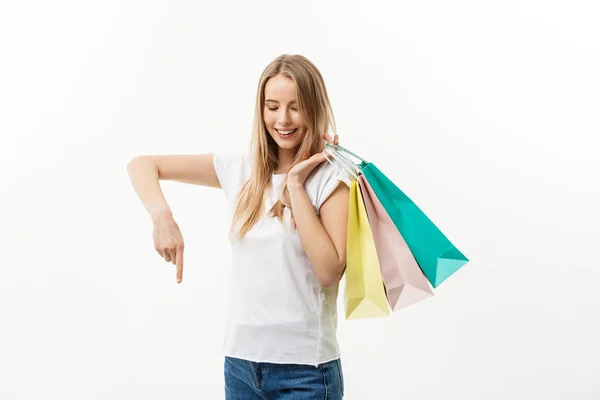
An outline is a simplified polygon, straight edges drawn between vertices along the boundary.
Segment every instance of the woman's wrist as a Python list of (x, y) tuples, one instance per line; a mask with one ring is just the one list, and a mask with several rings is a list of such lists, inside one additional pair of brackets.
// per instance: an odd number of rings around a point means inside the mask
[(153, 222), (156, 222), (160, 220), (171, 219), (173, 219), (173, 215), (171, 210), (169, 209), (171, 208), (162, 208), (157, 210), (150, 213), (151, 218)]
[(288, 177), (287, 186), (288, 186), (288, 190), (291, 191), (304, 190), (304, 182), (302, 182), (298, 179), (293, 177)]

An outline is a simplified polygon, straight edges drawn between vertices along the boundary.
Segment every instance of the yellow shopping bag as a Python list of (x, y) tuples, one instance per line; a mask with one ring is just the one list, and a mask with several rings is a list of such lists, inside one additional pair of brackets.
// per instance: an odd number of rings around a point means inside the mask
[(390, 315), (389, 307), (386, 295), (372, 232), (370, 226), (358, 183), (355, 179), (351, 184), (349, 200), (348, 235), (346, 253), (346, 293), (345, 297), (346, 319), (357, 319), (386, 316)]

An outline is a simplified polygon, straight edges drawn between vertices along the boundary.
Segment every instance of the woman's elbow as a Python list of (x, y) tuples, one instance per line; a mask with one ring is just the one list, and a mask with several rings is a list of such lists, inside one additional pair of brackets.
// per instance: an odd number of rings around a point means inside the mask
[(344, 273), (345, 269), (345, 264), (343, 267), (337, 268), (333, 271), (325, 276), (321, 277), (319, 280), (322, 287), (327, 289), (335, 286), (339, 284)]

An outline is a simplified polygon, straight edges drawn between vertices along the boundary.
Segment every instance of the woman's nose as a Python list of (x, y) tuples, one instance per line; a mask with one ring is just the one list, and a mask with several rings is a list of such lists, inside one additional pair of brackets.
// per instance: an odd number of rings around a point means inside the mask
[(282, 125), (290, 124), (291, 120), (289, 111), (283, 110), (280, 112), (279, 119), (279, 123)]

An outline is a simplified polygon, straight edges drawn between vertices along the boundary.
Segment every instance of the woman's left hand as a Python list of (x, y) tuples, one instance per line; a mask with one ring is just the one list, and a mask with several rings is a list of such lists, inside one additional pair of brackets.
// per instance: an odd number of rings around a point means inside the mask
[[(310, 156), (310, 154), (306, 154), (304, 160), (293, 167), (287, 174), (288, 186), (298, 185), (299, 186), (303, 186), (305, 181), (312, 171), (326, 159), (324, 154), (321, 152)], [(339, 136), (336, 134), (332, 140), (326, 133), (321, 136), (330, 144), (335, 145), (339, 144)]]

